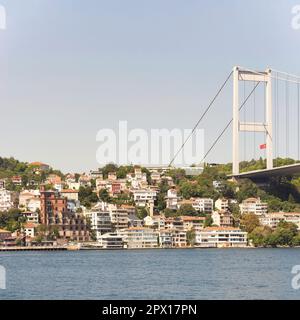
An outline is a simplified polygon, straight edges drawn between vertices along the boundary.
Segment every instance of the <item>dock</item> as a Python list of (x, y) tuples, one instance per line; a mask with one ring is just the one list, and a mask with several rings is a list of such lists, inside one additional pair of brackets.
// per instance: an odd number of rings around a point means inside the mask
[(27, 246), (8, 246), (6, 247), (0, 247), (0, 252), (6, 251), (60, 251), (67, 250), (69, 249), (65, 246)]

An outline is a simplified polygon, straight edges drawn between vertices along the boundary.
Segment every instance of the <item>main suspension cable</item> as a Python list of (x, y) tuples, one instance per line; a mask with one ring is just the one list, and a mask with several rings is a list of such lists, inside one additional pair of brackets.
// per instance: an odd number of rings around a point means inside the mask
[(191, 132), (185, 140), (182, 145), (172, 159), (168, 166), (171, 167), (173, 163), (178, 155), (182, 150), (187, 142), (193, 134), (205, 116), (212, 106), (223, 89), (224, 88), (231, 77), (233, 73), (233, 71), (232, 70), (218, 91), (205, 110), (196, 124), (193, 128)]
[[(231, 119), (222, 131), (215, 140), (214, 142), (200, 162), (201, 163), (205, 160), (211, 151), (215, 146), (226, 131), (229, 127), (233, 121), (233, 119)], [(245, 100), (242, 104), (239, 109), (239, 111), (243, 108), (249, 99), (260, 83), (261, 82), (257, 82), (256, 84)]]

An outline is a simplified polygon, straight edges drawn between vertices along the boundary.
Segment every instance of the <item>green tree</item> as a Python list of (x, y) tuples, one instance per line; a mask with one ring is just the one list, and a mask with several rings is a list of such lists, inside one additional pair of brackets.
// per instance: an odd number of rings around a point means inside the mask
[(191, 230), (187, 231), (186, 235), (187, 239), (187, 243), (189, 246), (193, 246), (195, 243), (195, 232), (194, 230)]
[(181, 205), (178, 211), (178, 215), (183, 216), (196, 216), (197, 214), (197, 212), (192, 205), (188, 204), (185, 204)]
[(242, 230), (247, 231), (245, 232), (251, 233), (255, 228), (260, 226), (260, 224), (259, 219), (257, 215), (253, 214), (249, 213), (251, 214), (246, 214), (242, 215), (242, 217), (240, 223)]

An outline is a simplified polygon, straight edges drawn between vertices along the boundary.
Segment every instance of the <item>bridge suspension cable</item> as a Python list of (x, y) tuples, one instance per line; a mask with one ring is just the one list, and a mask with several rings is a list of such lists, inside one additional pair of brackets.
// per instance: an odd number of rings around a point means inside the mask
[(233, 71), (232, 70), (215, 95), (203, 113), (200, 118), (197, 122), (193, 128), (191, 132), (185, 140), (182, 145), (172, 159), (168, 166), (171, 167), (176, 158), (180, 152), (181, 152), (185, 145), (193, 134), (199, 125), (216, 100), (228, 82), (231, 77), (233, 73)]
[[(231, 119), (227, 124), (225, 127), (215, 140), (204, 156), (200, 162), (200, 163), (204, 162), (204, 161), (210, 153), (215, 146), (226, 131), (229, 127), (233, 121), (233, 119)], [(257, 82), (256, 84), (247, 97), (244, 101), (239, 108), (239, 111), (243, 108), (251, 96), (253, 94), (260, 83), (261, 82)]]

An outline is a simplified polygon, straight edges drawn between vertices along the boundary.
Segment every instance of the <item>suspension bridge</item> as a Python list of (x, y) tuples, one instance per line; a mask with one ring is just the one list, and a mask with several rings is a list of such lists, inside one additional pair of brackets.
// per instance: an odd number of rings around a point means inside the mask
[[(252, 70), (247, 68), (235, 66), (230, 73), (202, 114), (189, 135), (175, 155), (170, 164), (171, 165), (177, 156), (182, 150), (195, 131), (204, 120), (216, 102), (222, 92), (231, 81), (233, 89), (232, 98), (232, 118), (228, 121), (223, 130), (219, 132), (215, 139), (206, 152), (200, 163), (204, 163), (213, 150), (217, 148), (220, 141), (226, 132), (231, 128), (232, 132), (232, 172), (230, 177), (234, 179), (248, 178), (255, 181), (264, 181), (271, 177), (292, 175), (300, 173), (300, 76), (295, 75), (269, 68), (263, 71)], [(253, 154), (252, 159), (256, 159), (256, 151), (257, 147), (265, 152), (264, 158), (265, 168), (246, 172), (241, 169), (241, 146), (244, 153), (244, 162), (251, 148), (248, 143), (251, 142), (253, 149)], [(291, 153), (296, 160), (296, 163), (285, 165), (280, 165), (278, 158), (286, 159), (291, 158)], [(260, 135), (260, 144), (258, 145), (257, 135)], [(249, 135), (252, 136), (250, 140)]]

